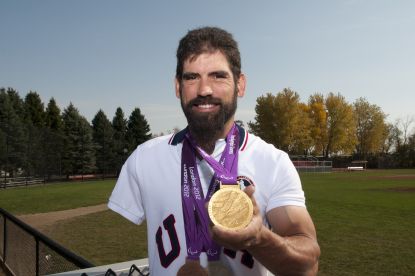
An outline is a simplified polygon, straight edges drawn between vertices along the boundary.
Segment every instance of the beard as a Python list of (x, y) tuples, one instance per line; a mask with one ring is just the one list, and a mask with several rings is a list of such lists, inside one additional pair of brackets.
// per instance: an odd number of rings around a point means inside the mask
[[(182, 95), (181, 98), (181, 103), (182, 109), (187, 119), (190, 132), (200, 147), (202, 147), (207, 153), (212, 153), (214, 149), (216, 141), (223, 132), (225, 125), (235, 114), (237, 106), (237, 89), (235, 89), (231, 102), (225, 103), (220, 99), (209, 96), (203, 97), (199, 96), (188, 103), (184, 104)], [(219, 111), (212, 113), (200, 113), (196, 112), (191, 108), (196, 104), (212, 104), (219, 105)]]

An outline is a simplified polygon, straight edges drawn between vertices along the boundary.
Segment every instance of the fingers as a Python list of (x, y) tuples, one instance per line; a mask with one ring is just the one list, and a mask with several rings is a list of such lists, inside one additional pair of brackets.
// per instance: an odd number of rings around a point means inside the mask
[(231, 230), (223, 228), (223, 227), (211, 224), (209, 228), (210, 233), (214, 241), (223, 246), (230, 249), (235, 250), (243, 250), (253, 246), (258, 243), (257, 239), (262, 226), (262, 218), (257, 204), (254, 196), (255, 188), (254, 184), (249, 186), (245, 187), (244, 191), (251, 200), (253, 205), (253, 211), (254, 215), (250, 223), (243, 229), (235, 230)]
[(236, 250), (243, 250), (255, 245), (258, 243), (256, 231), (252, 231), (255, 229), (232, 230), (228, 230), (223, 228), (219, 226), (214, 226), (211, 230), (212, 235), (212, 239), (219, 244), (229, 249)]

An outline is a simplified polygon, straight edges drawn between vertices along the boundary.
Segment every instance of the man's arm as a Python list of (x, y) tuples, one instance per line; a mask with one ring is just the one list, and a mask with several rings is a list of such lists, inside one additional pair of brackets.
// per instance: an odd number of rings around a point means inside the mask
[(247, 250), (272, 273), (280, 275), (313, 275), (317, 274), (320, 249), (317, 241), (315, 228), (306, 208), (295, 206), (286, 206), (273, 209), (267, 213), (267, 219), (271, 226), (271, 230), (264, 226), (258, 208), (252, 195), (254, 190), (246, 188), (246, 191), (253, 201), (254, 207), (254, 217), (250, 224), (244, 229), (236, 231), (227, 230), (217, 226), (212, 227), (212, 236), (215, 241), (227, 248), (237, 250)]

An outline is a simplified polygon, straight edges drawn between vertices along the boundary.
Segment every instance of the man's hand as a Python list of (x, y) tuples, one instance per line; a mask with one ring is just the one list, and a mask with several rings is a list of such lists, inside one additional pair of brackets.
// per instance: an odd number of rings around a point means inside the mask
[(306, 208), (297, 206), (284, 206), (275, 208), (267, 212), (266, 217), (271, 229), (263, 225), (262, 218), (255, 200), (253, 196), (254, 190), (254, 186), (249, 186), (244, 190), (251, 199), (253, 203), (254, 211), (253, 218), (246, 228), (238, 230), (228, 230), (218, 226), (211, 225), (211, 234), (214, 241), (228, 249), (237, 250), (247, 250), (250, 254), (270, 271), (274, 274), (283, 275), (316, 275), (318, 270), (318, 259), (320, 255), (320, 249), (318, 245), (314, 225), (308, 213)]
[(252, 201), (253, 205), (253, 217), (251, 221), (244, 229), (234, 230), (229, 230), (222, 227), (221, 226), (211, 225), (211, 231), (212, 239), (217, 243), (229, 249), (236, 250), (243, 250), (258, 243), (261, 236), (261, 231), (263, 226), (262, 219), (260, 212), (253, 195), (255, 190), (255, 189), (252, 185), (245, 188), (244, 192), (249, 196)]

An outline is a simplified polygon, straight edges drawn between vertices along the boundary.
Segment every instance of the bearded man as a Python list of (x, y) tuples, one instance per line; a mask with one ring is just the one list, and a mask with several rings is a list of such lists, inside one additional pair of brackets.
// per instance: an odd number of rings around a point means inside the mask
[(305, 205), (305, 199), (298, 173), (286, 153), (265, 142), (236, 124), (234, 120), (238, 97), (244, 97), (246, 86), (246, 77), (241, 71), (241, 61), (237, 43), (227, 31), (214, 27), (205, 27), (189, 31), (181, 40), (177, 52), (177, 64), (175, 82), (175, 90), (189, 125), (179, 133), (156, 138), (138, 146), (125, 163), (108, 204), (111, 209), (137, 224), (147, 221), (148, 252), (150, 275), (267, 275), (268, 271), (280, 275), (316, 275), (318, 268), (319, 249), (314, 225)]

